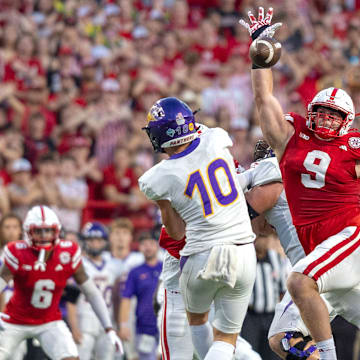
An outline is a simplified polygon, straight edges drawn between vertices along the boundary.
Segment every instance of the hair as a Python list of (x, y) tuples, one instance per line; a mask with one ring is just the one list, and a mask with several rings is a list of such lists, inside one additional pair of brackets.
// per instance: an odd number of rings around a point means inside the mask
[(55, 154), (50, 152), (42, 155), (38, 158), (37, 163), (41, 164), (49, 162), (55, 162), (57, 160)]
[(142, 232), (139, 236), (138, 241), (140, 244), (142, 241), (150, 239), (150, 240), (157, 241), (154, 237), (152, 233), (148, 231), (146, 231)]
[(10, 219), (14, 219), (17, 220), (21, 230), (22, 230), (22, 221), (20, 217), (14, 213), (8, 213), (1, 218), (0, 223), (0, 249), (4, 247), (6, 244), (3, 235), (2, 229), (4, 224), (6, 220)]
[(114, 231), (114, 230), (119, 228), (124, 229), (128, 229), (132, 234), (134, 230), (134, 228), (133, 224), (130, 219), (123, 217), (122, 218), (118, 218), (114, 220), (110, 223), (109, 228), (110, 232)]

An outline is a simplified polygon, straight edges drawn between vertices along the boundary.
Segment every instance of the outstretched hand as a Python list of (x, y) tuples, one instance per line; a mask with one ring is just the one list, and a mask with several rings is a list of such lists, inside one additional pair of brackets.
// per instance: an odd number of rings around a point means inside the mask
[(273, 37), (275, 32), (278, 28), (282, 26), (282, 23), (276, 23), (272, 25), (271, 24), (273, 13), (273, 8), (270, 7), (267, 12), (264, 18), (264, 8), (259, 6), (258, 14), (258, 18), (257, 20), (250, 10), (248, 14), (250, 20), (250, 24), (241, 18), (238, 22), (247, 29), (249, 33), (253, 40), (257, 38), (269, 37)]

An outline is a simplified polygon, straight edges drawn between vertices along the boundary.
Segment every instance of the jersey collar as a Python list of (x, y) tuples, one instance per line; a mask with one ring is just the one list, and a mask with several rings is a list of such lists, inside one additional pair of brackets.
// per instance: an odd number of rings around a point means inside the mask
[(171, 160), (180, 158), (185, 156), (189, 154), (195, 150), (198, 146), (200, 142), (200, 138), (196, 138), (198, 139), (193, 140), (191, 144), (183, 151), (179, 153), (174, 154), (167, 160)]

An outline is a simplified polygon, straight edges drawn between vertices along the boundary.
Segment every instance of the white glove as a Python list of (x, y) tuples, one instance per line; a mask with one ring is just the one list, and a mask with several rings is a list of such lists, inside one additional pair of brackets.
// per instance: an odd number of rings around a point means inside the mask
[(119, 352), (122, 356), (124, 353), (124, 351), (121, 339), (117, 336), (116, 332), (112, 329), (106, 333), (110, 341), (116, 349), (116, 352)]
[(5, 329), (5, 325), (3, 320), (1, 319), (9, 319), (10, 317), (10, 316), (4, 313), (0, 312), (0, 331), (6, 330)]
[[(264, 19), (264, 8), (259, 6), (258, 14), (258, 18), (257, 20), (250, 10), (248, 13), (251, 25), (242, 19), (239, 20), (239, 23), (247, 29), (249, 33), (253, 40), (257, 38), (269, 37), (273, 37), (275, 32), (283, 23), (277, 23), (271, 26), (271, 22), (273, 14), (273, 8), (270, 7)], [(264, 26), (264, 30), (259, 34), (255, 34), (256, 31)]]

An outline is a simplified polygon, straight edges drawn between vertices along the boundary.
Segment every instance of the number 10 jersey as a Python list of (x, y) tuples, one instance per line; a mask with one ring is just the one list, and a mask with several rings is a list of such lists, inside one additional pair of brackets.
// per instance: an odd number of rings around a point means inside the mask
[(237, 181), (233, 158), (228, 148), (232, 146), (232, 142), (227, 132), (220, 128), (213, 128), (205, 131), (182, 152), (174, 155), (156, 165), (145, 173), (139, 180), (140, 188), (150, 200), (169, 200), (172, 206), (186, 223), (186, 245), (180, 253), (182, 255), (189, 255), (210, 249), (216, 244), (238, 244), (252, 242), (254, 238), (243, 193)]

